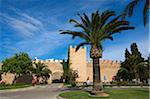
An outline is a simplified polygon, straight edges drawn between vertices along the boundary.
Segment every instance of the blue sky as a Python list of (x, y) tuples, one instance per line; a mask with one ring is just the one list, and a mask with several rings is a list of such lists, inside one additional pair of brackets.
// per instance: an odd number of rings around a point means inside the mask
[[(21, 52), (27, 52), (32, 58), (37, 57), (41, 59), (47, 59), (51, 58), (58, 59), (62, 59), (67, 58), (67, 52), (69, 45), (74, 45), (78, 44), (82, 40), (78, 39), (72, 41), (71, 36), (65, 35), (60, 35), (59, 32), (60, 29), (74, 29), (72, 24), (68, 23), (69, 19), (73, 18), (79, 20), (77, 13), (81, 14), (84, 12), (90, 16), (91, 13), (97, 10), (101, 12), (108, 10), (115, 10), (118, 15), (122, 12), (126, 5), (130, 0), (12, 0), (0, 0), (0, 60), (2, 60), (13, 55), (14, 53)], [(149, 36), (148, 26), (146, 27), (143, 26), (141, 10), (142, 6), (138, 6), (135, 13), (133, 17), (127, 20), (131, 21), (131, 26), (135, 26), (136, 29), (133, 31), (126, 31), (119, 34), (114, 35), (114, 41), (105, 41), (103, 44), (104, 48), (103, 57), (102, 59), (120, 60), (124, 60), (124, 52), (125, 48), (130, 48), (130, 43), (136, 42), (139, 48), (142, 53), (143, 57), (148, 57), (149, 49), (148, 45), (149, 41), (148, 42)], [(88, 47), (87, 52), (90, 48)], [(87, 57), (89, 58), (89, 54)]]

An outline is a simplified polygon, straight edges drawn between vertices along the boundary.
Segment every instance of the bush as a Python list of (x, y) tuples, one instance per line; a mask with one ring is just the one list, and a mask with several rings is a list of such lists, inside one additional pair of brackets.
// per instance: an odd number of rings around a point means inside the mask
[(78, 78), (78, 74), (77, 71), (70, 69), (70, 81), (69, 81), (72, 87), (75, 87), (76, 85), (76, 78)]
[(67, 84), (71, 84), (72, 87), (75, 87), (76, 85), (76, 78), (78, 78), (78, 74), (76, 70), (69, 69), (63, 76), (65, 76), (62, 78), (65, 78), (65, 83)]

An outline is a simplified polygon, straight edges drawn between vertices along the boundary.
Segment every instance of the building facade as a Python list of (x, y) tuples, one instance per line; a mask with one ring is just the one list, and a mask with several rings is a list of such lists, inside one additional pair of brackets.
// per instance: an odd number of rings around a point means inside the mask
[[(74, 70), (76, 70), (79, 76), (77, 79), (77, 82), (85, 82), (89, 76), (89, 78), (92, 83), (93, 79), (93, 65), (92, 61), (87, 61), (87, 51), (86, 47), (81, 48), (76, 52), (75, 50), (76, 46), (74, 47), (70, 46), (69, 49), (69, 62), (71, 63), (70, 67)], [(99, 60), (100, 62), (100, 68), (101, 78), (102, 82), (108, 82), (112, 81), (112, 79), (116, 74), (120, 67), (120, 62), (116, 61), (108, 60)], [(62, 60), (55, 60), (53, 59), (41, 60), (37, 58), (33, 61), (36, 62), (40, 62), (45, 64), (49, 67), (46, 67), (52, 71), (52, 74), (50, 74), (50, 77), (48, 81), (49, 84), (52, 83), (53, 80), (57, 79), (61, 79), (62, 75), (63, 75), (63, 71)], [(11, 84), (13, 79), (14, 78), (12, 74), (3, 74), (2, 76), (2, 80), (5, 80), (6, 84)]]

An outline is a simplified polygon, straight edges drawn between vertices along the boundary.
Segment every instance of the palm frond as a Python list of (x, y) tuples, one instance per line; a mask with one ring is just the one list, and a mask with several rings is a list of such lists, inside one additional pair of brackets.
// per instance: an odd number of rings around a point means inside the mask
[(80, 18), (83, 24), (87, 27), (89, 26), (88, 22), (79, 14), (78, 15)]
[(115, 22), (119, 20), (120, 17), (121, 19), (122, 15), (120, 15), (118, 16), (112, 20), (108, 23), (106, 24), (110, 24)]
[(84, 18), (87, 22), (88, 26), (92, 25), (91, 24), (90, 20), (86, 14), (84, 13), (83, 12)]
[(148, 18), (149, 20), (149, 0), (146, 0), (143, 11), (143, 22), (145, 27), (146, 25), (149, 21)]
[(133, 11), (136, 6), (139, 2), (141, 0), (134, 0), (128, 4), (123, 12), (123, 15), (124, 17), (128, 15), (128, 17), (131, 17), (133, 15)]
[(129, 22), (127, 21), (118, 21), (108, 24), (102, 28), (105, 33), (109, 33), (107, 32), (111, 31), (116, 28), (122, 26), (128, 26), (129, 24)]
[[(78, 27), (84, 30), (87, 35), (90, 36), (90, 34), (89, 27), (87, 27), (83, 24), (80, 23), (73, 19), (70, 19), (69, 22), (71, 23), (75, 23), (74, 27)], [(90, 25), (89, 20), (86, 14), (84, 12), (85, 20), (83, 21), (87, 21), (87, 24)], [(80, 15), (80, 17), (81, 17), (81, 16)]]
[(112, 36), (108, 36), (108, 37), (105, 38), (107, 39), (114, 40)]
[[(110, 22), (108, 22), (106, 27), (111, 24), (117, 22), (119, 20), (119, 18), (121, 18), (122, 17), (122, 15), (120, 15), (110, 21)], [(98, 33), (102, 33), (103, 31), (102, 29), (99, 30)], [(101, 28), (102, 28), (102, 27)]]
[(109, 18), (116, 15), (114, 11), (110, 11), (108, 10), (99, 15), (99, 11), (97, 11), (91, 14), (91, 18), (90, 18), (84, 13), (82, 17), (79, 13), (78, 16), (79, 16), (81, 21), (80, 23), (77, 21), (73, 19), (70, 20), (71, 23), (75, 23), (75, 26), (73, 27), (78, 27), (83, 29), (83, 31), (69, 31), (71, 30), (61, 31), (60, 35), (61, 34), (67, 34), (72, 35), (72, 38), (79, 37), (85, 40), (85, 42), (81, 43), (77, 46), (76, 51), (78, 51), (81, 46), (91, 44), (91, 45), (95, 45), (99, 48), (102, 49), (102, 44), (103, 40), (108, 39), (113, 40), (113, 34), (121, 32), (124, 30), (127, 30), (134, 29), (134, 27), (130, 27), (129, 24), (129, 22), (125, 20), (122, 20), (120, 19), (122, 15), (120, 15), (109, 21)]
[(78, 51), (80, 48), (81, 47), (85, 45), (89, 45), (91, 43), (86, 42), (82, 42), (84, 43), (80, 43), (76, 48), (75, 51)]
[(94, 23), (95, 17), (98, 15), (99, 11), (98, 10), (94, 13), (92, 13), (91, 18), (91, 22)]
[(80, 24), (80, 23), (73, 19), (70, 19), (69, 22), (72, 23)]
[(102, 27), (111, 16), (115, 16), (115, 14), (116, 16), (115, 11), (111, 11), (107, 10), (106, 11), (102, 13), (101, 17), (101, 21), (100, 28)]
[(73, 31), (67, 30), (66, 31), (59, 33), (62, 34), (67, 34), (72, 35), (72, 39), (74, 39), (76, 36), (84, 39), (87, 41), (90, 41), (90, 38), (82, 32)]
[(121, 31), (128, 30), (132, 30), (136, 28), (133, 27), (121, 27), (117, 28), (113, 30), (111, 30), (113, 31), (109, 34), (112, 35), (115, 33), (120, 33)]

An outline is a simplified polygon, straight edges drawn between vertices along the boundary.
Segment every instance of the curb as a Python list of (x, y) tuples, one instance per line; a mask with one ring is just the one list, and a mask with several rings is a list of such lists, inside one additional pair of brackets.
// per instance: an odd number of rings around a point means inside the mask
[(59, 99), (66, 99), (68, 98), (64, 98), (58, 95), (56, 98)]
[(33, 89), (37, 88), (32, 86), (31, 87), (23, 88), (14, 89), (10, 89), (0, 90), (0, 93), (10, 92), (23, 91)]
[[(45, 88), (49, 86), (50, 85), (46, 85), (40, 86), (42, 85), (38, 85), (36, 86), (31, 86), (24, 88), (11, 89), (8, 89), (0, 90), (0, 93), (11, 92), (22, 91), (34, 89), (39, 88)], [(57, 88), (62, 88), (62, 85), (61, 85)]]
[(96, 98), (106, 98), (110, 97), (110, 95), (108, 96), (99, 96), (88, 94), (89, 97)]

